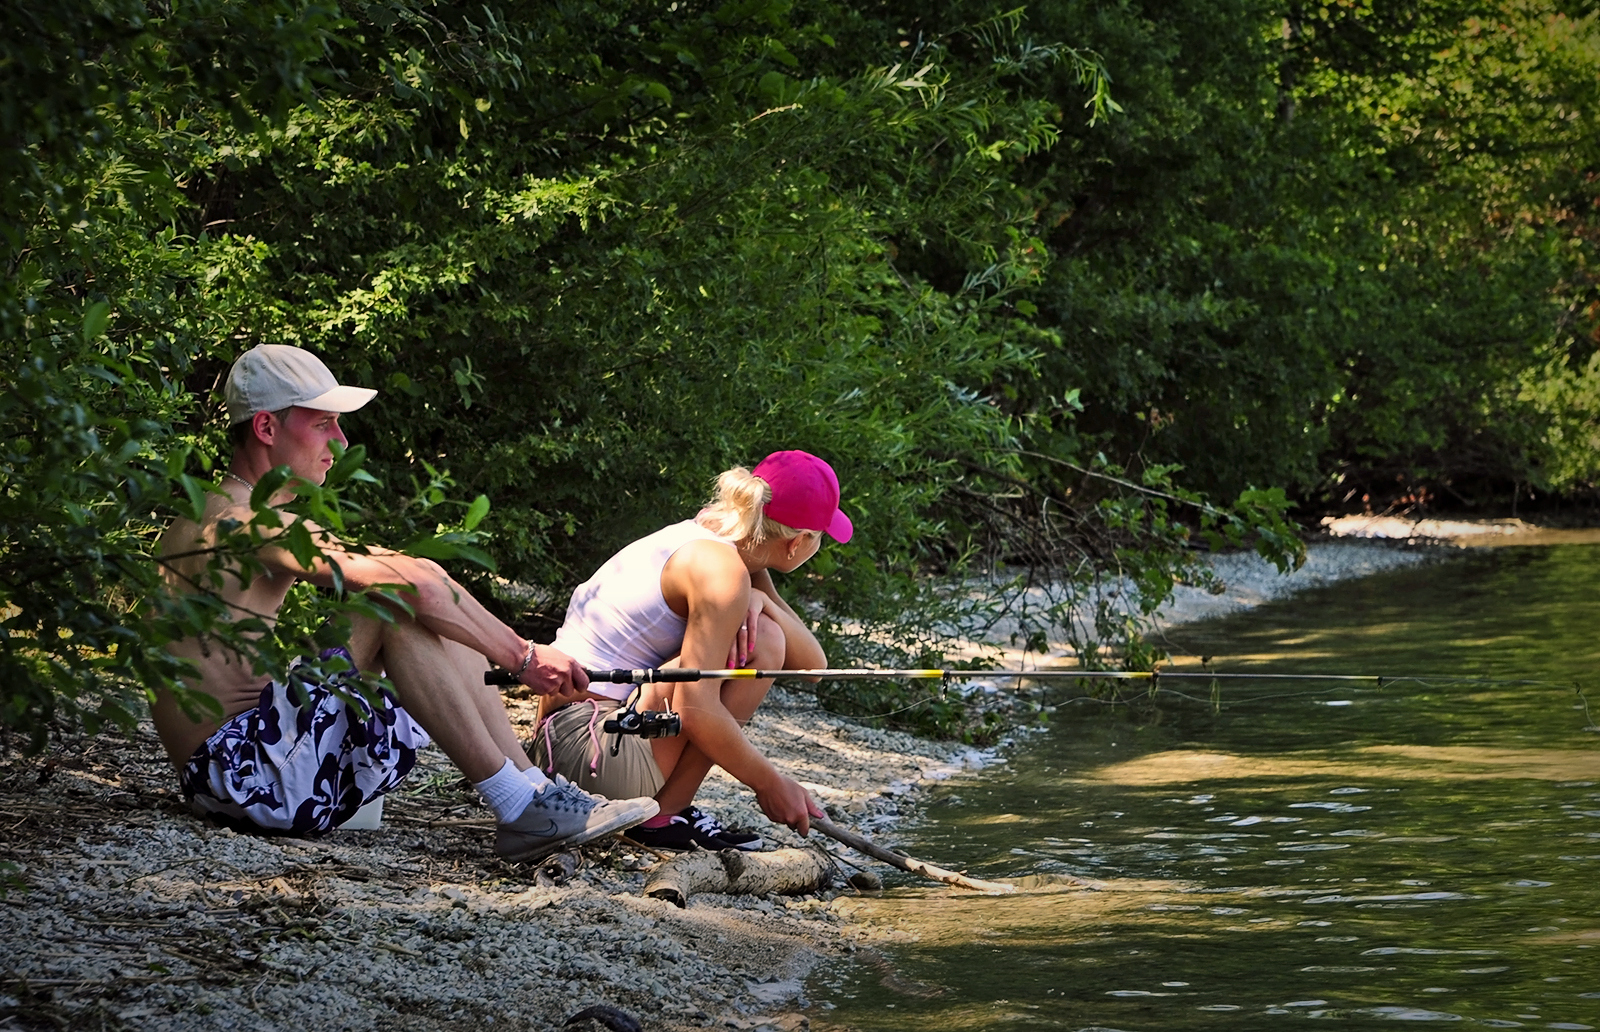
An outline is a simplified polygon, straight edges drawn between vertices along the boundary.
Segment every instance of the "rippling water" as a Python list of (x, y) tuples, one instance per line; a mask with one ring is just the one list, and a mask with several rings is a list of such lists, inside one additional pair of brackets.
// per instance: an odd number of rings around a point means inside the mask
[[(1211, 657), (1214, 669), (1434, 675), (1385, 685), (1227, 682), (1167, 682), (1178, 690), (1107, 703), (1058, 689), (1050, 731), (1030, 740), (1007, 767), (948, 785), (904, 842), (912, 854), (1025, 887), (1017, 896), (982, 897), (908, 884), (851, 904), (870, 932), (859, 953), (820, 972), (810, 987), (814, 1027), (858, 1030), (1071, 1029), (1254, 1029), (1318, 1019), (1349, 1027), (1387, 1027), (1393, 1021), (1446, 1022), (1496, 1028), (1600, 1029), (1600, 735), (1577, 683), (1593, 677), (1600, 654), (1600, 547), (1494, 550), (1319, 591), (1232, 618), (1173, 630), (1172, 652)], [(1551, 683), (1490, 686), (1452, 683), (1441, 675), (1531, 679)], [(1063, 884), (1062, 874), (1096, 879), (1102, 887), (1086, 892)]]

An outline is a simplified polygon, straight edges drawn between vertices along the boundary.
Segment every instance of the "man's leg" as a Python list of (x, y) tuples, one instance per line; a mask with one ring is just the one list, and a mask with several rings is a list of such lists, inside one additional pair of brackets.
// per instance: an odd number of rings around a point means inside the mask
[(353, 620), (350, 651), (362, 670), (386, 672), (395, 687), (398, 701), (434, 739), (465, 776), (477, 783), (495, 775), (509, 758), (520, 770), (529, 767), (497, 691), (482, 684), (482, 672), (488, 668), (487, 660), (469, 648), (439, 636), (412, 620), (401, 616), (391, 623), (372, 619)]
[[(383, 669), (395, 685), (399, 704), (416, 719), (495, 808), (499, 822), (494, 849), (503, 857), (517, 861), (534, 860), (560, 848), (577, 845), (646, 820), (658, 811), (654, 801), (646, 799), (606, 801), (566, 784), (551, 784), (535, 771), (523, 751), (497, 691), (481, 683), (487, 661), (471, 649), (441, 637), (412, 620), (400, 616), (394, 622), (360, 621), (352, 628), (351, 651), (362, 670)], [(532, 777), (543, 783), (536, 795)]]

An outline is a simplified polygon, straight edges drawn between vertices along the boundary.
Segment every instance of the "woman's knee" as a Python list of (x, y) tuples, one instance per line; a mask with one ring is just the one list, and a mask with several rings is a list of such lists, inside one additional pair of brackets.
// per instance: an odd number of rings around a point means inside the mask
[(752, 654), (751, 665), (757, 669), (781, 669), (787, 652), (787, 641), (782, 627), (763, 613), (758, 619), (758, 624), (755, 649)]

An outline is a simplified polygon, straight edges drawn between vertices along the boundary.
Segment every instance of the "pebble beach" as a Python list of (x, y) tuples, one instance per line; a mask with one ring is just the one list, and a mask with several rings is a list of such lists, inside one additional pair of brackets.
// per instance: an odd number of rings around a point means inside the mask
[[(806, 1028), (801, 978), (820, 955), (855, 948), (838, 904), (854, 894), (849, 888), (800, 898), (695, 895), (684, 909), (639, 894), (647, 872), (662, 858), (616, 839), (583, 848), (576, 872), (503, 862), (492, 853), (493, 817), (437, 750), (429, 749), (405, 787), (387, 797), (379, 829), (337, 831), (319, 839), (263, 838), (209, 826), (188, 814), (150, 727), (133, 735), (65, 736), (39, 757), (8, 750), (0, 760), (0, 858), (13, 865), (0, 904), (0, 1029), (552, 1029), (592, 1007), (610, 1008), (652, 1030)], [(967, 747), (866, 728), (819, 711), (809, 696), (779, 690), (764, 708), (751, 737), (845, 823), (892, 840), (892, 827), (914, 804), (919, 787), (991, 759)], [(732, 824), (758, 828), (772, 845), (802, 845), (798, 835), (764, 821), (747, 790), (719, 773), (707, 785), (700, 802)], [(510, 700), (515, 724), (531, 736), (535, 708), (526, 700)], [(586, 1018), (570, 1028), (609, 1027)]]
[[(791, 1030), (811, 1025), (803, 978), (821, 956), (857, 953), (864, 963), (881, 963), (849, 917), (854, 889), (843, 887), (798, 897), (697, 894), (682, 908), (640, 894), (646, 875), (663, 857), (614, 839), (583, 848), (577, 868), (504, 863), (492, 853), (493, 817), (435, 748), (426, 751), (413, 778), (387, 799), (380, 827), (305, 839), (254, 837), (210, 826), (189, 815), (153, 733), (146, 724), (132, 734), (60, 735), (42, 755), (24, 756), (17, 742), (0, 741), (0, 941), (0, 1029), (292, 1030), (641, 1028), (658, 1032), (704, 1028)], [(778, 688), (747, 731), (755, 744), (813, 792), (835, 820), (890, 846), (929, 785), (1004, 759), (1005, 745), (990, 751), (868, 728), (821, 710), (809, 694)], [(1222, 595), (1185, 587), (1157, 617), (1157, 628), (1242, 609), (1297, 590), (1429, 559), (1438, 547), (1319, 539), (1302, 569), (1286, 577), (1250, 554), (1216, 557)], [(743, 787), (715, 770), (698, 802), (729, 824), (756, 829), (774, 846), (804, 846), (798, 835), (767, 822)], [(530, 699), (507, 700), (520, 733), (532, 736), (535, 710)], [(858, 865), (886, 870), (824, 839), (844, 875)]]

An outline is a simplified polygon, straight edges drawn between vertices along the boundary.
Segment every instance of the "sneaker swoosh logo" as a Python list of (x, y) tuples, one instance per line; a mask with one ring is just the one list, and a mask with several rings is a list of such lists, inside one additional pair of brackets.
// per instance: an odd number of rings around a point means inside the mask
[(528, 829), (518, 829), (519, 834), (524, 834), (536, 837), (549, 837), (555, 835), (559, 828), (557, 822), (552, 819), (546, 818), (547, 827), (542, 829), (526, 828)]

